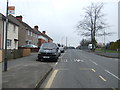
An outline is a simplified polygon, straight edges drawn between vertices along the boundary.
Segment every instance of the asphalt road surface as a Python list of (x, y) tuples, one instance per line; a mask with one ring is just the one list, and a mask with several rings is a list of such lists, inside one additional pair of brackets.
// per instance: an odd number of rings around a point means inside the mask
[(41, 88), (110, 88), (114, 90), (117, 90), (113, 88), (118, 88), (118, 82), (120, 79), (118, 76), (118, 59), (116, 59), (108, 58), (96, 55), (93, 53), (87, 52), (80, 50), (72, 49), (68, 49), (67, 51), (60, 56), (58, 62), (57, 62), (52, 66), (54, 66), (53, 70), (46, 79), (40, 87)]

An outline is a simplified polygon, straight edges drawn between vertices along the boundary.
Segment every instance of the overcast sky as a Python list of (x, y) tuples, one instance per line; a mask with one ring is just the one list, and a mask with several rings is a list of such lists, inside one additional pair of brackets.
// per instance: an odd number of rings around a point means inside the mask
[[(82, 9), (92, 4), (90, 3), (96, 1), (94, 0), (9, 0), (9, 6), (15, 6), (15, 14), (14, 16), (18, 15), (22, 15), (23, 17), (23, 21), (30, 25), (32, 27), (34, 27), (34, 25), (38, 25), (41, 32), (44, 30), (46, 31), (47, 35), (49, 35), (52, 39), (53, 37), (54, 42), (59, 43), (65, 44), (66, 38), (67, 36), (68, 44), (68, 45), (75, 46), (75, 47), (79, 45), (79, 43), (84, 37), (77, 35), (76, 29), (75, 27), (82, 18), (81, 15), (84, 15), (84, 10)], [(111, 36), (106, 36), (106, 43), (112, 41), (116, 41), (118, 38), (118, 0), (114, 0), (114, 3), (113, 0), (105, 0), (104, 3), (104, 7), (102, 11), (107, 16), (103, 17), (107, 20), (106, 21), (110, 26), (110, 28), (105, 30), (107, 31), (105, 32), (113, 32), (115, 33)], [(6, 1), (8, 0), (0, 0), (0, 13), (4, 14), (5, 16), (6, 12)], [(99, 40), (97, 41), (103, 43), (104, 41), (103, 37), (100, 37), (95, 39)], [(100, 1), (100, 0), (95, 0), (97, 1), (101, 2)]]

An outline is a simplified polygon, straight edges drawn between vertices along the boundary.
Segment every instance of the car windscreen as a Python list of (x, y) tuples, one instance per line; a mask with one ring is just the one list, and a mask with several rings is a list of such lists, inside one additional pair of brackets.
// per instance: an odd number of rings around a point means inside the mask
[(43, 45), (42, 43), (41, 49), (56, 49), (57, 47), (57, 45), (53, 43), (44, 43)]

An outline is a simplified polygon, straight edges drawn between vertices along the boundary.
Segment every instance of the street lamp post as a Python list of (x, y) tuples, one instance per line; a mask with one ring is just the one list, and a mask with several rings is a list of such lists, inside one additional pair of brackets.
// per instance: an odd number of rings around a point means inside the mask
[(66, 38), (66, 50), (67, 48), (67, 36)]
[(7, 37), (8, 25), (8, 0), (7, 0), (7, 4), (6, 15), (6, 26), (5, 39), (5, 51), (4, 64), (4, 71), (7, 71), (7, 59), (8, 61), (7, 56)]

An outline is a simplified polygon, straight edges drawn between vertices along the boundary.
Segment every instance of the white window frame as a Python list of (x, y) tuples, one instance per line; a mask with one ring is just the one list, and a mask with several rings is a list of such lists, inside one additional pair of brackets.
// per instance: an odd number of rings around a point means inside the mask
[(29, 33), (29, 29), (27, 32), (28, 32), (28, 37), (30, 34)]
[(7, 47), (11, 47), (12, 43), (12, 40), (8, 39), (7, 40)]
[(32, 35), (32, 30), (31, 32), (31, 37)]

